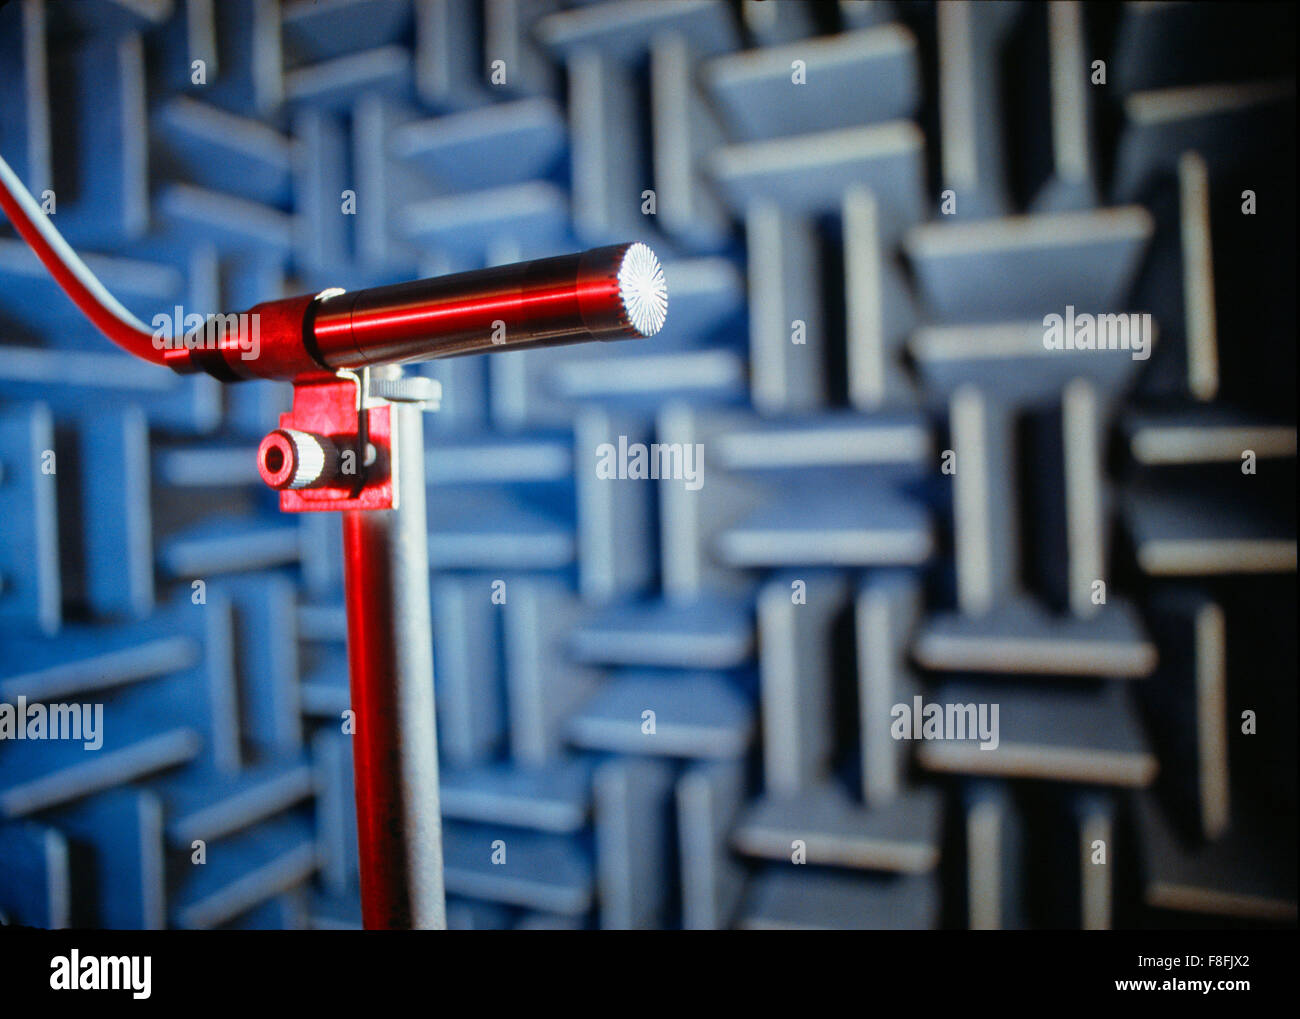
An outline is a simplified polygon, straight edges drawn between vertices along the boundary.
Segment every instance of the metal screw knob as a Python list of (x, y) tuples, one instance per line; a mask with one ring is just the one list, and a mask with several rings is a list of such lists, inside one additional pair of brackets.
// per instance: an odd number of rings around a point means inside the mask
[(386, 378), (373, 372), (369, 382), (369, 395), (394, 402), (419, 404), (424, 410), (437, 410), (440, 404), (442, 392), (441, 384), (436, 380), (423, 376), (412, 375)]
[(317, 487), (330, 483), (337, 474), (339, 455), (336, 445), (328, 437), (291, 429), (277, 429), (266, 436), (260, 445), (258, 453), (258, 466), (260, 475), (267, 485), (278, 490)]

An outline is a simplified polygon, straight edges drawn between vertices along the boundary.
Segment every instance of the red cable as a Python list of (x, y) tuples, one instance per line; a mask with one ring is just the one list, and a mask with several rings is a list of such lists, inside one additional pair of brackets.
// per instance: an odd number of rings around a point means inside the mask
[[(120, 305), (102, 286), (38, 209), (35, 202), (5, 161), (0, 156), (0, 205), (16, 229), (65, 292), (91, 322), (106, 336), (129, 353), (155, 364), (164, 364), (164, 350), (155, 345), (153, 334)], [(33, 218), (39, 216), (43, 222), (39, 223)]]

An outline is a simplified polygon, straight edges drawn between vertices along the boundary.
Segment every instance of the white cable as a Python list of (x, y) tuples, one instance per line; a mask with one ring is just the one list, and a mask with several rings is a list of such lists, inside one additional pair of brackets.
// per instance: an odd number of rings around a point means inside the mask
[(30, 193), (2, 156), (0, 156), (0, 184), (20, 209), (33, 229), (39, 233), (54, 255), (78, 281), (98, 304), (126, 327), (147, 337), (151, 336), (151, 330), (130, 312), (105, 288), (57, 230), (48, 216), (43, 213)]

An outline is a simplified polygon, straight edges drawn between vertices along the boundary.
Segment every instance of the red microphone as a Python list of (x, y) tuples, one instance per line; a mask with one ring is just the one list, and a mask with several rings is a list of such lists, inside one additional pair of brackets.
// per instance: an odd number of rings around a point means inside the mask
[(236, 328), (226, 328), (213, 338), (166, 351), (164, 362), (179, 372), (204, 371), (227, 382), (248, 378), (291, 379), (307, 373), (361, 368), (470, 354), (652, 336), (663, 326), (668, 306), (663, 268), (651, 249), (640, 242), (594, 249), (586, 252), (352, 292), (338, 290), (266, 302), (237, 317)]

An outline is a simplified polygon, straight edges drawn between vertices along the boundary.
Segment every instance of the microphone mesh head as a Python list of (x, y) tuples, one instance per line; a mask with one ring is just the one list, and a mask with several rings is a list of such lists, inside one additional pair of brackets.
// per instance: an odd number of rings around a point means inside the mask
[(667, 305), (667, 291), (663, 268), (653, 251), (645, 243), (637, 242), (627, 247), (618, 270), (618, 281), (621, 300), (629, 322), (643, 337), (653, 336), (661, 329), (666, 319)]

